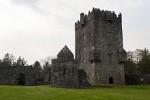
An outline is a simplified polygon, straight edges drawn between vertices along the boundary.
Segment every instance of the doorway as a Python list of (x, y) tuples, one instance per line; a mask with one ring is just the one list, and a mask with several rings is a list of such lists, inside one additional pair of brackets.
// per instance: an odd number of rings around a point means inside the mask
[(114, 84), (114, 81), (112, 77), (110, 77), (109, 80), (109, 84)]

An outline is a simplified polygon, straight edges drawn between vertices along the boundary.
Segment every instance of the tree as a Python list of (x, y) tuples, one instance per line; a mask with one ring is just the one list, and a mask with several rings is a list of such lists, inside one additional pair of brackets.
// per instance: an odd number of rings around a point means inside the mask
[(128, 58), (126, 62), (124, 67), (125, 69), (125, 75), (137, 75), (138, 73), (137, 65), (138, 64), (134, 63), (134, 61)]
[(43, 67), (46, 63), (52, 64), (51, 63), (52, 59), (56, 59), (56, 57), (49, 56), (47, 57), (40, 60), (42, 61), (40, 61)]
[[(127, 55), (128, 57), (127, 56), (128, 59), (125, 66), (125, 72), (128, 72), (128, 75), (130, 72), (130, 75), (132, 70), (133, 72), (131, 73), (137, 73), (138, 71), (138, 74), (150, 74), (150, 54), (149, 50), (145, 48), (146, 49), (141, 50), (143, 49), (137, 49), (133, 52), (134, 51), (129, 51)], [(133, 69), (136, 69), (135, 66), (137, 67), (137, 71)]]
[(133, 60), (134, 56), (134, 52), (130, 50), (130, 51), (127, 52), (127, 59)]
[(35, 64), (34, 62), (33, 66), (37, 72), (40, 72), (42, 69), (41, 65), (39, 61), (35, 61)]
[(44, 63), (43, 68), (44, 71), (48, 71), (49, 70), (51, 66), (49, 62), (48, 61)]
[(44, 77), (44, 73), (50, 71), (51, 63), (52, 59), (55, 59), (56, 57), (49, 56), (43, 59), (41, 59), (42, 67), (43, 65), (43, 70), (42, 71)]
[(1, 65), (10, 66), (14, 65), (13, 64), (14, 59), (15, 59), (13, 55), (8, 53), (6, 54), (5, 55), (2, 60), (1, 63)]
[[(41, 77), (43, 77), (43, 81), (45, 82), (44, 80), (47, 80), (47, 81), (49, 80), (49, 76), (50, 76), (50, 67), (51, 67), (50, 63), (47, 61), (43, 63), (43, 70), (41, 71)], [(47, 80), (48, 79), (48, 80)]]
[(138, 64), (139, 68), (140, 75), (141, 74), (150, 74), (150, 54), (149, 50), (145, 48), (145, 49), (140, 51), (139, 56), (140, 54), (141, 58)]
[(25, 66), (27, 64), (27, 60), (26, 62), (25, 59), (20, 56), (17, 60), (15, 64), (13, 65), (20, 66)]
[(143, 50), (141, 49), (136, 49), (134, 52), (135, 57), (134, 58), (137, 65), (142, 58), (142, 54), (141, 54)]
[(41, 65), (39, 61), (35, 61), (35, 63), (33, 65), (34, 69), (35, 67), (36, 79), (38, 81), (43, 81), (44, 77), (42, 77), (41, 70), (42, 72), (42, 68)]

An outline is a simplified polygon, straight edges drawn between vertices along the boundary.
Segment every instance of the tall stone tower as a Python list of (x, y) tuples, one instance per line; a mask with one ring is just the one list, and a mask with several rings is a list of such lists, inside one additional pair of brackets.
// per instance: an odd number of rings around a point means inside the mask
[(88, 81), (92, 84), (123, 84), (125, 83), (124, 76), (124, 63), (126, 60), (126, 52), (123, 48), (122, 24), (122, 18), (121, 14), (117, 15), (114, 12), (101, 10), (96, 8), (93, 8), (93, 10), (87, 14), (81, 13), (80, 16), (80, 21), (78, 20), (75, 24), (75, 57), (79, 62), (80, 68), (85, 69), (86, 73), (87, 73)]

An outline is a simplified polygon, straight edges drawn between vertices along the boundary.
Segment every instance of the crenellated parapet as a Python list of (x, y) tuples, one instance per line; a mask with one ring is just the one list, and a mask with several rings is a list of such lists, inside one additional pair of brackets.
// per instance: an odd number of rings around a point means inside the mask
[(90, 19), (103, 20), (104, 21), (122, 23), (122, 16), (120, 12), (117, 16), (117, 13), (116, 15), (114, 11), (101, 10), (98, 8), (93, 8), (92, 11), (89, 11), (88, 14), (81, 13), (80, 16), (80, 20), (78, 20), (75, 24), (75, 29), (77, 29), (84, 26), (90, 21), (92, 20)]

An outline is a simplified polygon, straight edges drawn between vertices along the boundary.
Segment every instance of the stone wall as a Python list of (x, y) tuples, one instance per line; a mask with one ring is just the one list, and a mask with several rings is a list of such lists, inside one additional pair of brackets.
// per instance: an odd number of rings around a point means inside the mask
[(30, 66), (0, 66), (0, 84), (11, 85), (35, 85), (36, 83), (35, 75), (34, 68)]
[(78, 61), (74, 59), (74, 55), (73, 54), (66, 45), (58, 54), (57, 57), (57, 59), (53, 59), (52, 61), (51, 72), (51, 85), (55, 87), (64, 88), (85, 88), (90, 86), (89, 82), (87, 80), (87, 76), (84, 70), (85, 69), (79, 69)]
[(71, 62), (67, 62), (69, 63), (61, 63), (53, 64), (51, 68), (52, 72), (51, 73), (51, 82), (52, 86), (53, 86), (61, 88), (79, 88), (79, 79), (77, 65)]

